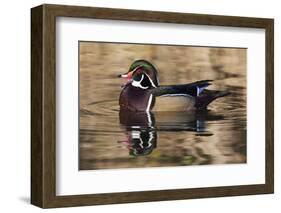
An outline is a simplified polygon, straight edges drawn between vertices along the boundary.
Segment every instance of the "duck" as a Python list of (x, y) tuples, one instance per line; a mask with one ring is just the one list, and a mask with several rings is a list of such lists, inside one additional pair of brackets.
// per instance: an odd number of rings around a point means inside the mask
[(141, 59), (133, 62), (127, 72), (118, 75), (118, 77), (126, 80), (125, 84), (122, 85), (122, 89), (119, 98), (119, 102), (120, 110), (135, 112), (165, 111), (195, 111), (206, 110), (209, 104), (218, 98), (231, 94), (227, 91), (210, 90), (206, 88), (212, 84), (213, 80), (200, 80), (192, 83), (169, 85), (160, 85), (159, 83), (158, 72), (154, 65), (147, 60)]

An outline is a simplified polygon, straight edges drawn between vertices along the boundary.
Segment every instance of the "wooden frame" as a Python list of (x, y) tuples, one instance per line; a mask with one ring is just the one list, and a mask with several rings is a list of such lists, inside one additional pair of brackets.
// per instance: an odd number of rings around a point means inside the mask
[[(118, 9), (83, 7), (55, 5), (42, 5), (31, 9), (31, 94), (31, 124), (31, 203), (42, 208), (74, 206), (122, 203), (154, 201), (227, 196), (273, 193), (274, 189), (274, 97), (274, 19), (206, 15), (162, 12)], [(167, 190), (136, 192), (113, 193), (85, 195), (56, 196), (56, 136), (56, 102), (55, 68), (56, 60), (55, 53), (56, 17), (60, 16), (71, 17), (122, 20), (156, 22), (187, 24), (242, 27), (255, 28), (264, 28), (266, 32), (266, 142), (266, 184), (235, 186)]]

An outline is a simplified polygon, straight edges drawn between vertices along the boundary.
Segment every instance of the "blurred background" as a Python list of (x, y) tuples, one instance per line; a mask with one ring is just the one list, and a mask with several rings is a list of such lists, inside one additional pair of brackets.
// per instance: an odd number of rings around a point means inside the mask
[[(80, 62), (79, 70), (80, 78), (80, 117), (79, 166), (80, 170), (128, 168), (166, 166), (178, 166), (212, 164), (245, 163), (246, 159), (246, 58), (247, 50), (243, 48), (226, 48), (158, 45), (150, 45), (92, 42), (79, 42)], [(173, 112), (149, 113), (153, 120), (152, 126), (148, 126), (146, 121), (147, 115), (124, 115), (120, 115), (118, 101), (123, 81), (116, 75), (127, 72), (131, 64), (137, 59), (145, 59), (151, 62), (158, 70), (160, 85), (189, 83), (193, 81), (208, 79), (214, 80), (213, 84), (208, 88), (231, 91), (231, 95), (214, 101), (204, 113)], [(138, 130), (133, 128), (135, 120), (142, 120), (142, 129)], [(137, 132), (138, 138), (132, 138)], [(130, 116), (131, 120), (125, 117)]]

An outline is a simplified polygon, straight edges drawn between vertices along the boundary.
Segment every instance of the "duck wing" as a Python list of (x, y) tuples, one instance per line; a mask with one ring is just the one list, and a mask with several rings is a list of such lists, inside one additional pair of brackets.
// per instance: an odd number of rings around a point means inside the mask
[(195, 96), (193, 97), (199, 96), (204, 89), (210, 85), (212, 80), (204, 80), (200, 81), (197, 81), (192, 83), (186, 84), (175, 85), (159, 86), (157, 88), (153, 88), (152, 91), (152, 92), (156, 97), (159, 96), (169, 96), (182, 95)]

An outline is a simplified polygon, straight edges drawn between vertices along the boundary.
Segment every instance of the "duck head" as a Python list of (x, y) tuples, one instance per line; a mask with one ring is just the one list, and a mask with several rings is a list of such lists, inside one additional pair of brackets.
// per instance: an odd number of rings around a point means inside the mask
[(138, 87), (142, 89), (156, 88), (159, 85), (158, 80), (158, 74), (156, 68), (149, 62), (145, 60), (138, 60), (134, 62), (133, 62), (130, 67), (128, 72), (125, 73), (117, 76), (128, 80), (126, 84), (131, 83), (133, 87)]

